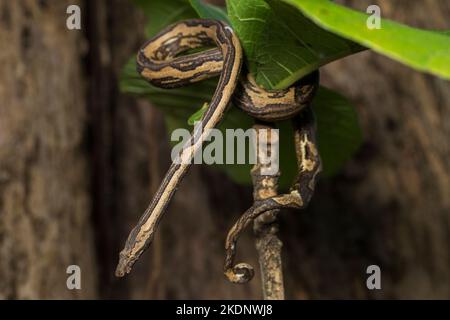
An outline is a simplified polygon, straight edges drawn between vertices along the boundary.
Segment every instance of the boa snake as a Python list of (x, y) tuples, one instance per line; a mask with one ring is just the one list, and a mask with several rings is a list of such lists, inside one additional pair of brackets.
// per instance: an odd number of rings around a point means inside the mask
[[(217, 86), (208, 108), (201, 119), (201, 124), (179, 154), (180, 160), (172, 164), (149, 206), (129, 235), (124, 248), (120, 254), (116, 275), (121, 277), (130, 272), (133, 265), (151, 243), (156, 229), (162, 216), (181, 181), (187, 172), (194, 154), (199, 150), (207, 135), (206, 130), (216, 127), (222, 118), (230, 101), (245, 111), (251, 116), (262, 121), (274, 121), (293, 118), (299, 174), (289, 193), (257, 202), (241, 217), (229, 233), (226, 246), (227, 254), (225, 265), (225, 274), (231, 282), (242, 283), (250, 280), (254, 272), (248, 264), (233, 265), (234, 252), (239, 230), (243, 228), (258, 215), (267, 211), (282, 207), (303, 208), (308, 202), (314, 189), (316, 175), (321, 169), (320, 159), (315, 143), (315, 129), (309, 106), (318, 86), (318, 70), (284, 90), (265, 90), (258, 87), (250, 74), (241, 75), (241, 68), (243, 60), (243, 52), (238, 38), (231, 28), (223, 22), (203, 19), (193, 19), (179, 22), (167, 27), (143, 45), (137, 56), (137, 70), (149, 83), (162, 88), (174, 88), (188, 85), (220, 74)], [(179, 55), (188, 50), (213, 46), (215, 48), (185, 55)]]

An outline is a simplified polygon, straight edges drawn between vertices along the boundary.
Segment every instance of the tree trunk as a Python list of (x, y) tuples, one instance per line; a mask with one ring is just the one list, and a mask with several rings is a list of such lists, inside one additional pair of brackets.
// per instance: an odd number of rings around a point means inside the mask
[[(252, 203), (252, 189), (236, 186), (220, 173), (205, 166), (193, 166), (173, 200), (152, 245), (127, 278), (115, 279), (113, 274), (118, 255), (128, 233), (148, 204), (171, 161), (163, 115), (145, 101), (121, 94), (118, 87), (121, 69), (144, 41), (144, 16), (127, 0), (85, 0), (82, 4), (83, 31), (69, 31), (65, 27), (67, 1), (0, 1), (0, 42), (9, 44), (0, 51), (2, 71), (0, 78), (0, 276), (0, 298), (236, 298), (262, 298), (256, 251), (251, 230), (239, 241), (238, 260), (249, 262), (257, 269), (251, 284), (241, 286), (229, 284), (222, 274), (225, 235), (234, 222)], [(327, 66), (322, 73), (323, 84), (340, 91), (355, 103), (364, 135), (364, 145), (339, 175), (331, 179), (321, 179), (310, 207), (303, 212), (282, 212), (279, 217), (283, 251), (286, 298), (450, 298), (449, 204), (450, 137), (450, 86), (448, 82), (420, 73), (371, 52), (364, 52)], [(445, 0), (415, 1), (376, 1), (381, 7), (383, 16), (421, 27), (449, 29), (450, 5)], [(82, 291), (66, 289), (66, 267), (73, 263), (82, 268)], [(372, 264), (379, 265), (382, 275), (382, 290), (369, 291), (366, 287), (366, 267)], [(374, 1), (340, 1), (363, 10)]]

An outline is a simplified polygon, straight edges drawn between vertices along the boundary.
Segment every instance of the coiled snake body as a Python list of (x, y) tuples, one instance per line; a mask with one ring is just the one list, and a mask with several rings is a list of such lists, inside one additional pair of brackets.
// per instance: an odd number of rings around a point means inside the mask
[[(299, 167), (299, 175), (289, 193), (257, 202), (244, 214), (230, 231), (226, 245), (227, 255), (224, 272), (231, 281), (239, 283), (248, 281), (253, 275), (251, 267), (246, 264), (232, 265), (238, 232), (257, 216), (267, 211), (282, 207), (302, 208), (306, 205), (314, 189), (315, 178), (321, 167), (320, 160), (315, 143), (315, 129), (309, 106), (318, 85), (318, 72), (311, 74), (285, 90), (267, 91), (257, 86), (251, 75), (240, 76), (243, 56), (239, 40), (231, 28), (223, 22), (203, 19), (194, 19), (180, 22), (169, 26), (147, 42), (139, 51), (137, 58), (137, 71), (153, 85), (164, 88), (173, 88), (187, 85), (221, 74), (211, 101), (190, 141), (185, 144), (179, 155), (179, 159), (172, 164), (149, 206), (129, 236), (121, 254), (115, 274), (120, 277), (131, 271), (132, 266), (150, 244), (160, 220), (178, 186), (185, 175), (195, 154), (200, 148), (207, 135), (206, 129), (214, 128), (220, 122), (230, 101), (257, 119), (265, 121), (275, 121), (294, 117), (294, 125), (296, 136), (297, 159)], [(215, 48), (187, 55), (179, 55), (190, 49), (215, 46)]]

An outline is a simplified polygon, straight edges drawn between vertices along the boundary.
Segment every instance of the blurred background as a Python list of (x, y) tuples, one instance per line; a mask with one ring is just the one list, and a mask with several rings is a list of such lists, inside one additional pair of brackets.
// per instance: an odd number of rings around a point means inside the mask
[[(144, 41), (144, 15), (128, 0), (0, 0), (0, 246), (0, 299), (36, 298), (55, 299), (89, 298), (194, 299), (255, 299), (262, 298), (259, 275), (248, 285), (232, 285), (222, 275), (225, 236), (230, 226), (252, 203), (252, 188), (237, 186), (221, 173), (206, 166), (193, 166), (176, 195), (153, 243), (127, 278), (117, 280), (113, 275), (118, 255), (130, 230), (146, 207), (170, 163), (170, 151), (162, 114), (145, 101), (121, 94), (117, 87), (122, 66)], [(365, 299), (450, 298), (450, 83), (415, 71), (374, 53), (364, 52), (326, 66), (322, 72), (322, 82), (351, 99), (355, 105), (364, 134), (364, 143), (356, 155), (336, 177), (320, 180), (310, 207), (303, 212), (285, 212), (280, 216), (286, 294), (289, 299), (348, 298)], [(370, 3), (380, 5), (384, 17), (422, 28), (450, 29), (450, 2), (446, 0), (409, 1), (405, 0), (338, 1), (364, 11)], [(250, 229), (239, 244), (238, 258), (257, 266), (256, 250)], [(79, 4), (82, 10), (82, 31), (71, 31), (66, 28), (66, 9), (69, 4)], [(383, 289), (371, 291), (366, 288), (366, 267), (373, 263), (381, 267)], [(66, 267), (73, 264), (80, 265), (82, 272), (82, 289), (70, 291), (66, 286)]]

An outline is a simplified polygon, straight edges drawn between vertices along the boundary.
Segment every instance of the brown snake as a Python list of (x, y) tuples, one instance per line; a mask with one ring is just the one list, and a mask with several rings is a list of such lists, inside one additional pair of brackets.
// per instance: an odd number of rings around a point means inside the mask
[[(226, 246), (227, 254), (225, 273), (230, 281), (240, 283), (248, 281), (253, 275), (250, 265), (244, 264), (233, 266), (235, 244), (239, 232), (254, 218), (268, 210), (284, 207), (303, 208), (308, 202), (314, 189), (315, 179), (321, 167), (318, 153), (315, 143), (315, 129), (309, 106), (318, 85), (318, 70), (287, 89), (269, 91), (258, 87), (250, 74), (240, 77), (243, 55), (239, 40), (231, 28), (223, 22), (211, 20), (195, 19), (179, 22), (167, 27), (147, 42), (139, 51), (137, 57), (137, 71), (153, 85), (163, 88), (173, 88), (187, 85), (221, 74), (217, 86), (210, 103), (190, 141), (185, 144), (179, 155), (179, 159), (172, 164), (149, 206), (129, 235), (124, 248), (120, 253), (120, 257), (115, 276), (121, 277), (130, 272), (133, 265), (150, 244), (160, 220), (177, 188), (185, 175), (196, 152), (200, 149), (207, 135), (206, 130), (213, 128), (220, 122), (230, 101), (245, 111), (251, 116), (264, 121), (275, 121), (294, 117), (295, 136), (299, 171), (299, 175), (289, 193), (257, 202), (241, 217), (229, 233)], [(190, 49), (213, 46), (217, 48), (186, 55), (179, 55)]]

